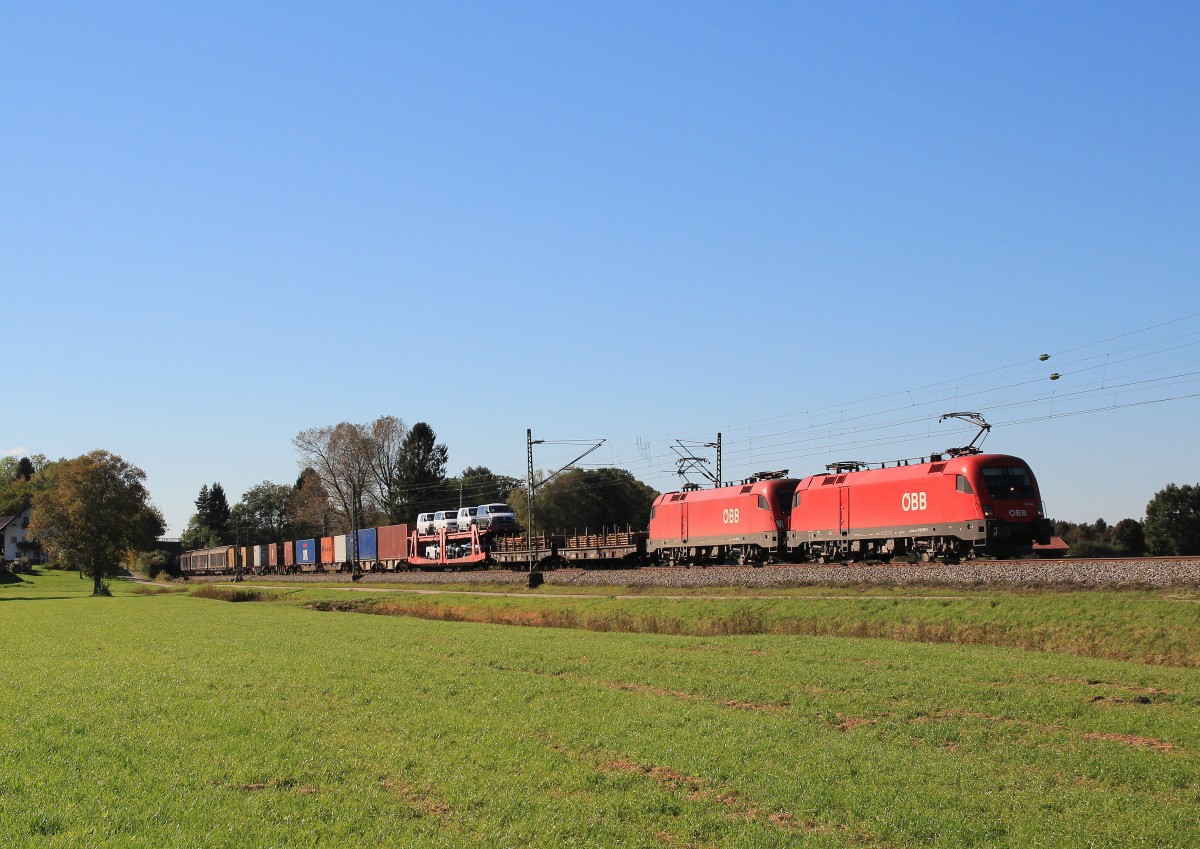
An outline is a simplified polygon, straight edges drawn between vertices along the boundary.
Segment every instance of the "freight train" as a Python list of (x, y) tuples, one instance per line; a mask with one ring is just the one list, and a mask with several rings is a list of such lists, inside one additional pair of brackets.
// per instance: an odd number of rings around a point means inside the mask
[(1048, 544), (1052, 531), (1033, 472), (1025, 461), (1011, 455), (982, 453), (972, 445), (941, 454), (875, 466), (855, 462), (831, 464), (826, 472), (797, 479), (788, 477), (786, 471), (757, 474), (740, 483), (707, 489), (691, 487), (657, 496), (650, 511), (648, 533), (630, 530), (530, 536), (519, 529), (439, 529), (434, 533), (399, 525), (359, 530), (353, 538), (346, 535), (242, 547), (228, 546), (183, 553), (179, 562), (184, 575), (287, 572), (382, 571), (501, 567), (615, 566), (736, 564), (757, 566), (775, 562), (927, 561), (972, 559), (978, 556), (1009, 557), (1031, 553), (1034, 543)]
[(184, 576), (248, 574), (274, 574), (401, 571), (412, 569), (473, 569), (496, 565), (517, 568), (534, 564), (546, 569), (575, 563), (586, 566), (642, 565), (648, 562), (646, 554), (647, 533), (628, 529), (553, 535), (544, 533), (529, 536), (520, 529), (482, 529), (476, 524), (463, 531), (440, 528), (426, 535), (405, 524), (359, 529), (353, 538), (349, 534), (248, 546), (227, 545), (183, 552), (178, 559), (179, 570)]

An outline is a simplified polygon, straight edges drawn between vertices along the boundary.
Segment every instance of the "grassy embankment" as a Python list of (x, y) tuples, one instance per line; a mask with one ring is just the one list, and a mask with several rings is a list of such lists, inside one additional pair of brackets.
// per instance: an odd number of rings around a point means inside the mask
[[(275, 603), (231, 604), (185, 594), (137, 595), (117, 583), (113, 599), (91, 599), (75, 577), (50, 575), (0, 587), (0, 627), (9, 649), (1, 661), (0, 845), (17, 846), (890, 846), (1193, 846), (1200, 842), (1200, 671), (985, 646), (779, 635), (677, 636), (543, 629), (314, 612), (300, 602), (331, 590), (273, 591)], [(1178, 645), (1191, 645), (1200, 629), (1184, 619)], [(1029, 607), (987, 605), (1012, 617)]]
[(309, 598), (318, 609), (401, 615), (443, 620), (624, 632), (704, 636), (769, 634), (882, 638), (912, 642), (983, 644), (1177, 666), (1200, 666), (1200, 592), (1140, 590), (1098, 591), (894, 588), (807, 588), (773, 592), (756, 598), (747, 593), (711, 597), (708, 590), (697, 590), (682, 598), (665, 598), (658, 593), (626, 598), (624, 590), (609, 590), (609, 597), (593, 594), (585, 598), (554, 597), (554, 593), (574, 593), (573, 588), (545, 587), (533, 593), (510, 595), (448, 592), (440, 595), (284, 589), (296, 600)]

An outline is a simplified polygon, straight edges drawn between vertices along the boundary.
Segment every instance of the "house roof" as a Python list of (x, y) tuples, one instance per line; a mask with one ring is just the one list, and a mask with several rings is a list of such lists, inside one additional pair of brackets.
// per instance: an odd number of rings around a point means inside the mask
[(0, 530), (7, 528), (9, 524), (20, 518), (28, 512), (28, 507), (27, 509), (11, 516), (0, 516)]
[(1033, 549), (1035, 553), (1046, 555), (1065, 555), (1069, 550), (1070, 546), (1059, 536), (1052, 536), (1049, 544), (1044, 545), (1035, 543)]

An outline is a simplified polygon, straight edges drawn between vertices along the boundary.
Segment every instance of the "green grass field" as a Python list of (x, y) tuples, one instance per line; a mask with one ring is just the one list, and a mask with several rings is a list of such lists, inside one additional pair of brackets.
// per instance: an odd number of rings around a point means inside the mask
[[(208, 846), (753, 847), (792, 846), (1177, 846), (1200, 846), (1200, 670), (1194, 669), (1200, 622), (1196, 600), (1149, 593), (956, 593), (961, 599), (776, 597), (770, 600), (563, 599), (423, 595), (431, 605), (514, 611), (513, 621), (531, 622), (527, 611), (590, 605), (568, 629), (406, 617), (310, 610), (305, 604), (352, 595), (332, 589), (278, 589), (267, 602), (234, 603), (182, 593), (142, 594), (115, 582), (113, 599), (93, 599), (75, 575), (47, 574), (0, 586), (0, 678), (0, 846)], [(958, 624), (1007, 623), (1009, 631), (1122, 630), (1094, 652), (1082, 642), (1055, 654), (938, 635), (932, 642), (902, 628), (890, 639), (786, 633), (779, 621), (835, 622), (848, 609), (863, 621)], [(757, 605), (765, 633), (711, 634), (723, 604)], [(679, 622), (678, 634), (589, 630), (586, 619), (632, 622), (639, 616)], [(1160, 647), (1138, 653), (1138, 633)], [(409, 603), (413, 598), (388, 593), (383, 604)], [(1141, 657), (1140, 663), (1087, 654)]]

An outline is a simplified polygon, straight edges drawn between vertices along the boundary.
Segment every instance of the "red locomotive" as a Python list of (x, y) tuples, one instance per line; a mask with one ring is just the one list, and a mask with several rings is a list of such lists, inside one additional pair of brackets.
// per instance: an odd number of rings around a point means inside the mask
[(1030, 552), (1034, 541), (1048, 543), (1053, 525), (1045, 516), (1036, 481), (1028, 465), (1020, 458), (999, 454), (970, 454), (942, 459), (935, 455), (929, 462), (885, 468), (853, 470), (842, 468), (801, 480), (793, 498), (788, 535), (788, 549), (802, 559), (832, 560), (891, 559), (897, 556), (925, 560), (935, 557), (958, 559), (985, 553), (997, 556), (1012, 556)]
[(758, 474), (740, 485), (704, 490), (696, 488), (659, 496), (651, 507), (647, 555), (669, 564), (684, 562), (728, 562), (761, 564), (786, 555), (787, 522), (793, 494), (800, 480), (785, 478), (786, 472)]
[(757, 475), (740, 485), (667, 493), (657, 498), (651, 513), (647, 554), (664, 563), (730, 562), (760, 564), (775, 560), (890, 560), (895, 557), (917, 560), (970, 558), (982, 553), (1003, 558), (1032, 552), (1033, 542), (1048, 544), (1053, 524), (1046, 518), (1034, 473), (1022, 459), (1002, 454), (981, 454), (973, 443), (991, 428), (977, 413), (951, 413), (942, 418), (963, 418), (980, 425), (980, 432), (970, 445), (925, 458), (872, 468), (860, 462), (830, 465), (828, 472), (796, 480), (781, 472)]

